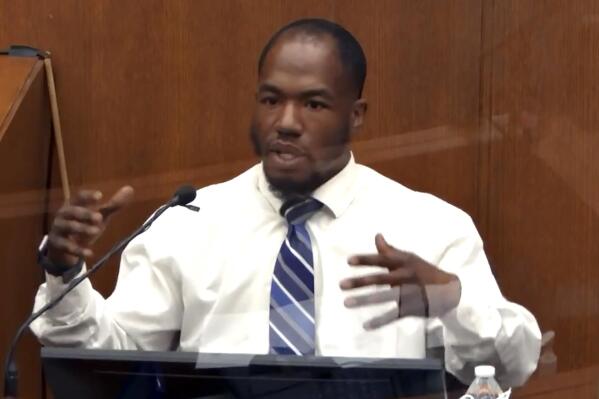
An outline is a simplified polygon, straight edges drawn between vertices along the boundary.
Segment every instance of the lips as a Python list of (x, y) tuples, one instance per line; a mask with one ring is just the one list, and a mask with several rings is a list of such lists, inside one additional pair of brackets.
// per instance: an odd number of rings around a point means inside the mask
[(300, 161), (305, 155), (304, 151), (300, 148), (292, 144), (284, 142), (279, 141), (275, 141), (269, 145), (268, 150), (268, 156), (271, 160), (273, 162), (281, 167), (290, 167), (294, 166), (296, 162)]
[(304, 155), (304, 152), (298, 147), (292, 144), (280, 141), (276, 141), (269, 145), (269, 152), (273, 152), (282, 156), (287, 157), (296, 157)]

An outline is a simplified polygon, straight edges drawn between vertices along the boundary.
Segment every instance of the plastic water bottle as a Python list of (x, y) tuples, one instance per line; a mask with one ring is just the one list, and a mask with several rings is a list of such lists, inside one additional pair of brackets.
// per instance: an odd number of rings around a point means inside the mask
[(475, 379), (469, 387), (465, 395), (461, 397), (464, 399), (496, 399), (503, 393), (500, 386), (495, 379), (495, 367), (485, 365), (475, 367)]

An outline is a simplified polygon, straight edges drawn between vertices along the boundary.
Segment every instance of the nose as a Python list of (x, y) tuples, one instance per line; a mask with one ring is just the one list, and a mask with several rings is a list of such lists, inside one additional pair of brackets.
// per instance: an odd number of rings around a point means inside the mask
[(281, 135), (292, 136), (296, 136), (300, 134), (302, 127), (300, 117), (300, 111), (294, 103), (290, 101), (284, 105), (281, 109), (281, 113), (278, 120), (276, 127), (277, 132)]

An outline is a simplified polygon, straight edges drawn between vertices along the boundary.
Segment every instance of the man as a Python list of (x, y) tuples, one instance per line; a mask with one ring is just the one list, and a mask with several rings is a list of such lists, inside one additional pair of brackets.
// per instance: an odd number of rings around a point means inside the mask
[[(491, 272), (475, 227), (467, 215), (432, 195), (414, 192), (353, 161), (349, 139), (362, 126), (368, 105), (361, 95), (366, 73), (366, 60), (359, 44), (348, 31), (329, 21), (310, 19), (289, 24), (274, 35), (260, 55), (255, 109), (250, 137), (262, 162), (232, 180), (198, 190), (197, 213), (181, 207), (168, 210), (148, 231), (134, 240), (123, 253), (116, 291), (106, 300), (86, 281), (31, 327), (44, 344), (116, 349), (179, 350), (208, 352), (314, 354), (337, 356), (423, 358), (432, 347), (445, 346), (446, 369), (468, 383), (474, 364), (495, 363), (507, 384), (521, 384), (535, 368), (540, 348), (540, 334), (536, 321), (526, 309), (503, 298)], [(83, 259), (92, 255), (90, 245), (106, 226), (108, 216), (129, 202), (133, 190), (126, 186), (104, 204), (100, 192), (84, 191), (59, 211), (49, 234), (46, 257), (47, 282), (40, 287), (36, 301), (36, 309), (56, 295), (83, 266)]]

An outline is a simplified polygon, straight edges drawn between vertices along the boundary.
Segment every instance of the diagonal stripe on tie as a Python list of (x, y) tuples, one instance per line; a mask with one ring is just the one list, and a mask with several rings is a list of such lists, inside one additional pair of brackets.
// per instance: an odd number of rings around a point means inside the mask
[[(287, 266), (292, 265), (294, 266), (289, 268), (293, 271), (295, 275), (299, 277), (302, 282), (313, 292), (314, 291), (313, 284), (314, 278), (313, 274), (313, 270), (310, 265), (301, 258), (294, 255), (294, 254), (287, 245), (283, 245), (279, 253), (279, 257)], [(301, 267), (296, 267), (299, 261)]]
[(312, 215), (322, 207), (322, 203), (312, 198), (308, 198), (288, 207), (284, 205), (282, 209), (287, 209), (284, 215), (288, 225), (288, 232), (279, 252), (275, 266), (271, 288), (270, 324), (269, 331), (271, 353), (300, 355), (314, 353), (315, 343), (313, 255), (310, 236), (305, 224)]
[(311, 245), (309, 235), (306, 229), (301, 226), (293, 226), (294, 234), (289, 234), (287, 238), (288, 243), (307, 263), (311, 264), (313, 263), (312, 256)]
[[(275, 326), (285, 340), (293, 343), (294, 348), (298, 348), (301, 353), (310, 353), (314, 347), (314, 335), (313, 337), (314, 324), (313, 320), (306, 317), (306, 314), (293, 304), (282, 306), (275, 301), (271, 301), (270, 320), (271, 324)], [(276, 344), (271, 342), (272, 347)]]
[(289, 208), (285, 213), (285, 217), (289, 224), (294, 225), (303, 225), (305, 222), (311, 215), (322, 207), (322, 203), (312, 198), (305, 201), (295, 205)]
[[(310, 251), (311, 245), (309, 236), (306, 231), (300, 230), (301, 229), (296, 229), (296, 235), (298, 240), (303, 246), (306, 251)], [(303, 250), (299, 252), (302, 253)], [(293, 245), (295, 246), (295, 242)]]
[(298, 308), (292, 305), (278, 307), (272, 306), (271, 309), (271, 322), (287, 331), (291, 332), (293, 334), (287, 334), (290, 340), (298, 343), (298, 347), (308, 348), (314, 346), (314, 338), (311, 334), (314, 324), (312, 321), (305, 317), (303, 313), (298, 310)]
[[(298, 260), (293, 262), (298, 262), (306, 268), (312, 272), (313, 268), (312, 263), (311, 265), (312, 257), (312, 256), (307, 257), (310, 259), (306, 259), (298, 253), (296, 249), (292, 246), (290, 242), (286, 239), (282, 247), (286, 247), (286, 250), (290, 252), (293, 256), (294, 257)], [(283, 248), (281, 252), (284, 250)]]
[(285, 291), (289, 293), (289, 296), (297, 301), (300, 301), (311, 298), (311, 293), (306, 293), (293, 277), (287, 273), (285, 271), (282, 264), (277, 262), (274, 274), (274, 278), (279, 282), (279, 285), (285, 289)]
[(314, 312), (309, 300), (297, 300), (278, 279), (275, 275), (273, 278), (273, 283), (271, 287), (271, 306), (274, 303), (280, 306), (295, 306), (313, 325), (314, 321)]
[(307, 284), (309, 285), (311, 281), (310, 281), (309, 277), (311, 274), (305, 271), (294, 271), (290, 269), (280, 253), (277, 261), (281, 268), (275, 268), (275, 274), (280, 281), (286, 276), (292, 280), (294, 285), (298, 287), (305, 295), (306, 298), (312, 298), (314, 290), (312, 284), (309, 288)]
[(279, 330), (271, 321), (269, 324), (269, 332), (271, 351), (277, 354), (286, 355), (300, 355), (302, 354)]

